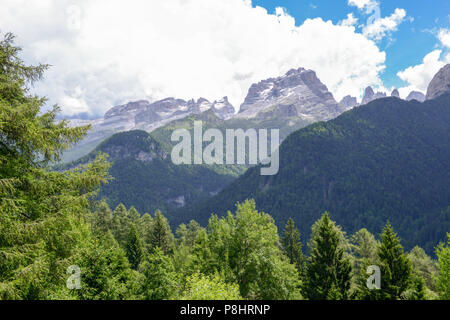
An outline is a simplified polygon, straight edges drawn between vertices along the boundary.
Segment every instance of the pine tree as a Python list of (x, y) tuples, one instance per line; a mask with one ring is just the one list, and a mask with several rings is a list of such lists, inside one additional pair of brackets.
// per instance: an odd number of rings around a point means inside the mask
[(138, 233), (135, 225), (132, 225), (125, 247), (127, 257), (132, 269), (137, 270), (144, 256), (144, 252), (142, 244), (141, 239)]
[(316, 223), (316, 227), (309, 245), (311, 254), (308, 261), (305, 280), (303, 288), (304, 296), (309, 299), (314, 300), (341, 299), (349, 299), (350, 295), (351, 275), (352, 270), (350, 262), (344, 255), (344, 248), (337, 229), (334, 224), (329, 218), (328, 213), (325, 213), (320, 220)]
[(128, 213), (126, 208), (121, 202), (115, 209), (113, 213), (113, 219), (114, 223), (113, 228), (113, 234), (118, 243), (124, 248), (131, 226), (128, 216)]
[(411, 283), (411, 264), (407, 256), (404, 252), (400, 241), (389, 222), (388, 221), (381, 235), (381, 243), (377, 250), (378, 261), (381, 273), (381, 288), (369, 290), (364, 284), (361, 284), (360, 291), (361, 289), (363, 299), (380, 300), (396, 300), (405, 298), (405, 294)]
[(175, 297), (177, 292), (177, 275), (175, 272), (171, 259), (164, 254), (160, 247), (156, 247), (153, 251), (153, 253), (148, 256), (147, 260), (143, 262), (140, 268), (140, 271), (145, 277), (142, 289), (144, 299), (151, 300), (166, 300)]
[(141, 217), (139, 223), (137, 224), (137, 228), (141, 237), (143, 244), (145, 252), (148, 253), (150, 252), (150, 239), (153, 221), (152, 217), (147, 213), (142, 216)]
[(119, 245), (109, 230), (106, 234), (92, 240), (87, 248), (83, 249), (77, 262), (81, 270), (81, 290), (72, 290), (80, 300), (115, 300), (126, 299), (130, 296), (128, 287), (132, 280), (132, 272), (124, 251)]
[(137, 211), (135, 207), (132, 206), (129, 210), (127, 215), (129, 220), (130, 224), (133, 224), (137, 226), (140, 220), (141, 216), (138, 211)]
[(113, 215), (111, 210), (108, 205), (105, 201), (100, 201), (97, 207), (97, 208), (94, 213), (93, 222), (93, 226), (95, 230), (103, 234), (105, 234), (110, 230), (112, 229), (113, 225)]
[(166, 254), (170, 253), (173, 249), (174, 241), (174, 237), (171, 231), (170, 225), (167, 220), (162, 213), (158, 210), (155, 214), (152, 225), (150, 236), (150, 246), (152, 251), (158, 247)]
[(281, 239), (282, 246), (285, 253), (289, 259), (290, 263), (295, 265), (300, 274), (302, 275), (304, 271), (305, 265), (305, 258), (302, 251), (302, 244), (300, 240), (300, 233), (295, 226), (294, 221), (290, 218), (287, 223)]
[(88, 222), (89, 208), (99, 186), (109, 180), (107, 171), (109, 166), (104, 155), (99, 155), (92, 163), (64, 172), (51, 171), (49, 165), (60, 160), (62, 152), (83, 138), (89, 127), (70, 128), (66, 120), (56, 121), (60, 107), (45, 108), (46, 99), (29, 94), (29, 86), (41, 79), (48, 65), (28, 66), (19, 58), (21, 48), (14, 46), (14, 36), (8, 32), (0, 42), (0, 291), (0, 299), (45, 299), (62, 297), (66, 298), (70, 294), (65, 291), (66, 269), (75, 260), (81, 250), (87, 247), (92, 237)]

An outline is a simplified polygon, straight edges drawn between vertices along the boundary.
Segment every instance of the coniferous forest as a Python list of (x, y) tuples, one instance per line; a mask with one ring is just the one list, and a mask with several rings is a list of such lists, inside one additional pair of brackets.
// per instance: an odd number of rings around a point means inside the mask
[[(236, 204), (235, 209), (222, 216), (211, 214), (206, 224), (200, 224), (194, 220), (172, 229), (164, 212), (157, 210), (147, 213), (120, 204), (112, 208), (99, 195), (100, 189), (114, 178), (109, 172), (108, 154), (100, 153), (89, 161), (67, 170), (53, 170), (52, 166), (71, 145), (83, 139), (90, 127), (70, 127), (67, 122), (57, 120), (58, 105), (48, 109), (45, 98), (30, 94), (30, 87), (43, 77), (48, 65), (27, 66), (20, 58), (21, 49), (14, 44), (14, 36), (8, 32), (0, 43), (0, 299), (5, 300), (119, 300), (123, 299), (152, 300), (355, 300), (423, 300), (450, 299), (450, 233), (447, 240), (431, 245), (432, 255), (417, 245), (405, 250), (393, 224), (387, 219), (376, 235), (363, 228), (349, 233), (333, 221), (333, 212), (326, 212), (310, 226), (297, 226), (292, 218), (280, 229), (269, 212), (259, 212), (254, 200), (246, 199)], [(380, 288), (370, 289), (367, 285), (369, 266), (378, 266), (380, 270)], [(307, 239), (298, 229), (310, 229)]]

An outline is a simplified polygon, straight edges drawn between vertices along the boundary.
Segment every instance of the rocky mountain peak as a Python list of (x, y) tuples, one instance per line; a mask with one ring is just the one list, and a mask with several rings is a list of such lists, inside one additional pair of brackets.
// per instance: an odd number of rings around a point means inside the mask
[(421, 102), (425, 101), (425, 95), (422, 93), (418, 91), (412, 91), (406, 98), (405, 100), (409, 101), (413, 100), (417, 100), (417, 101)]
[(338, 103), (342, 106), (347, 110), (348, 110), (358, 105), (357, 98), (349, 95), (346, 96)]
[(391, 97), (395, 97), (400, 98), (400, 95), (398, 90), (396, 89), (394, 89), (391, 93)]
[(130, 102), (129, 103), (122, 105), (116, 106), (107, 111), (104, 116), (104, 119), (107, 119), (118, 116), (126, 116), (132, 114), (134, 114), (145, 109), (146, 107), (150, 105), (150, 103), (146, 100), (138, 100), (140, 101)]
[(231, 104), (228, 100), (228, 96), (227, 98), (226, 96), (220, 100), (216, 101), (212, 104), (211, 109), (217, 116), (223, 119), (228, 119), (232, 117), (234, 115), (235, 111), (234, 107)]
[(372, 101), (377, 99), (386, 97), (387, 96), (386, 93), (382, 92), (376, 92), (376, 94), (371, 86), (370, 86), (365, 89), (364, 96), (361, 103), (363, 105), (368, 103)]
[(450, 93), (450, 64), (448, 64), (439, 70), (439, 71), (434, 77), (430, 83), (427, 90), (426, 99), (428, 100), (433, 99), (441, 95), (446, 93)]
[(313, 121), (314, 120), (327, 120), (336, 116), (342, 112), (341, 108), (334, 99), (332, 94), (328, 90), (326, 86), (320, 81), (314, 71), (301, 68), (289, 70), (285, 75), (277, 78), (270, 78), (259, 82), (252, 85), (249, 90), (244, 102), (241, 106), (240, 110), (236, 117), (243, 118), (269, 117), (275, 114), (279, 117), (298, 117)]

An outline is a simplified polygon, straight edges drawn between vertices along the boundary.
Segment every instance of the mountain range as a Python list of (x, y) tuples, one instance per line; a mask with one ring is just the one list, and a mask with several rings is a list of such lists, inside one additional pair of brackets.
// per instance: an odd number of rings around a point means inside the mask
[[(280, 227), (291, 217), (307, 237), (312, 223), (327, 209), (347, 231), (354, 232), (363, 224), (376, 234), (388, 219), (396, 226), (406, 245), (418, 243), (429, 251), (449, 231), (450, 197), (449, 191), (450, 127), (450, 110), (449, 69), (447, 65), (435, 76), (428, 89), (426, 102), (422, 102), (422, 97), (408, 101), (399, 99), (398, 90), (393, 90), (390, 98), (367, 87), (363, 101), (372, 100), (361, 106), (350, 95), (338, 104), (312, 70), (293, 69), (281, 77), (268, 79), (252, 85), (237, 115), (227, 99), (210, 103), (205, 99), (187, 101), (170, 98), (150, 104), (143, 101), (116, 107), (107, 112), (100, 125), (130, 130), (113, 134), (87, 155), (65, 168), (89, 161), (98, 151), (109, 153), (112, 164), (111, 175), (116, 179), (100, 191), (113, 207), (119, 203), (136, 206), (140, 212), (150, 212), (160, 208), (165, 211), (174, 225), (194, 219), (205, 225), (211, 213), (224, 214), (238, 202), (255, 197), (259, 209), (271, 213)], [(260, 176), (258, 167), (227, 165), (174, 166), (170, 159), (171, 142), (170, 137), (174, 129), (182, 128), (193, 130), (194, 120), (203, 121), (205, 128), (216, 128), (222, 131), (232, 128), (280, 128), (283, 142), (280, 148), (280, 172), (274, 176)], [(145, 130), (133, 130), (138, 127)]]
[[(211, 102), (204, 98), (192, 99), (188, 101), (171, 97), (151, 103), (145, 100), (132, 102), (114, 107), (107, 111), (101, 119), (89, 120), (73, 119), (69, 121), (71, 126), (91, 125), (92, 127), (85, 139), (63, 154), (62, 162), (69, 162), (77, 159), (87, 154), (107, 138), (118, 132), (134, 130), (143, 130), (149, 132), (169, 126), (175, 121), (183, 121), (189, 117), (205, 118), (202, 114), (208, 111), (224, 122), (223, 127), (235, 128), (237, 124), (243, 128), (280, 128), (282, 140), (289, 134), (296, 130), (314, 122), (329, 120), (360, 104), (355, 97), (347, 96), (338, 103), (317, 76), (314, 71), (301, 68), (290, 70), (284, 75), (277, 78), (270, 78), (251, 85), (244, 101), (240, 107), (238, 114), (226, 97), (217, 101)], [(387, 95), (379, 92), (374, 93), (373, 88), (367, 87), (361, 105)], [(422, 102), (426, 97), (418, 92), (412, 92), (406, 100), (415, 99)]]

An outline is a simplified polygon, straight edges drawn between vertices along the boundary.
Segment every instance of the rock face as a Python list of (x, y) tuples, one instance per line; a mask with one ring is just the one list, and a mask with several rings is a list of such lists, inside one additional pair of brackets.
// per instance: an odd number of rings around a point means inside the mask
[(224, 97), (224, 98), (218, 101), (216, 101), (212, 104), (211, 109), (216, 115), (222, 119), (226, 120), (230, 118), (234, 115), (235, 110), (234, 108), (229, 102), (227, 97)]
[(366, 88), (364, 94), (361, 104), (363, 105), (368, 103), (368, 102), (372, 101), (375, 93), (374, 92), (372, 88), (370, 86)]
[(358, 105), (357, 98), (349, 95), (348, 95), (344, 97), (339, 103), (345, 110), (348, 110)]
[(441, 95), (446, 93), (450, 93), (450, 64), (448, 64), (441, 69), (439, 71), (434, 77), (430, 83), (427, 90), (426, 99), (427, 100), (433, 99)]
[(401, 98), (400, 97), (400, 95), (398, 90), (396, 89), (394, 89), (391, 93), (391, 97)]
[(317, 77), (314, 71), (301, 68), (289, 70), (284, 76), (276, 78), (271, 78), (252, 85), (245, 100), (236, 116), (238, 118), (258, 118), (263, 119), (276, 116), (279, 119), (293, 117), (303, 118), (312, 121), (332, 119), (344, 111), (342, 107), (337, 103), (327, 88)]
[(375, 93), (372, 87), (371, 88), (370, 86), (365, 89), (364, 96), (362, 100), (361, 105), (367, 104), (368, 103), (372, 101), (377, 99), (386, 97), (387, 96), (386, 93), (382, 92), (377, 92)]
[(425, 95), (422, 93), (418, 91), (412, 91), (406, 98), (405, 100), (409, 101), (413, 100), (417, 100), (417, 101), (421, 102), (425, 101)]

